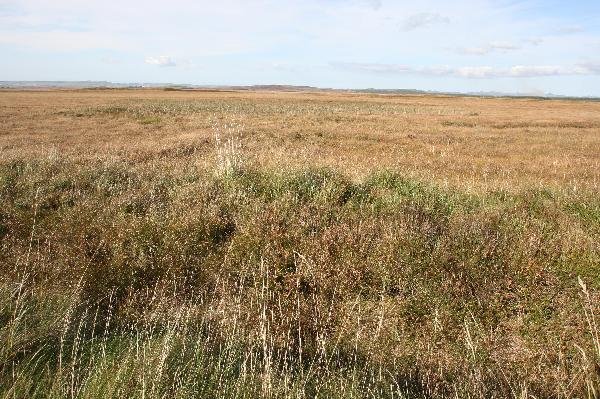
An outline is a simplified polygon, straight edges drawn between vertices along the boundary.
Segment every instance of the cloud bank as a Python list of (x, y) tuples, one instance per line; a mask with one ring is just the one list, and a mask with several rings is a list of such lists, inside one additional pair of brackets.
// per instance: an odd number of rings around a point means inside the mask
[(486, 55), (493, 52), (505, 52), (518, 50), (522, 47), (516, 45), (509, 42), (503, 42), (495, 41), (487, 44), (483, 46), (477, 47), (473, 47), (459, 48), (458, 53), (465, 55)]
[(146, 57), (145, 62), (146, 64), (155, 65), (162, 67), (172, 67), (177, 66), (177, 64), (171, 57), (162, 55), (161, 56), (155, 57), (152, 56)]
[(454, 67), (448, 66), (426, 67), (417, 67), (405, 65), (391, 64), (365, 63), (331, 63), (334, 68), (360, 72), (366, 72), (382, 74), (408, 74), (443, 77), (473, 78), (478, 79), (503, 78), (527, 78), (553, 76), (600, 75), (600, 64), (595, 64), (591, 63), (572, 66), (523, 65), (518, 65), (507, 68), (501, 68), (489, 66), (472, 66)]

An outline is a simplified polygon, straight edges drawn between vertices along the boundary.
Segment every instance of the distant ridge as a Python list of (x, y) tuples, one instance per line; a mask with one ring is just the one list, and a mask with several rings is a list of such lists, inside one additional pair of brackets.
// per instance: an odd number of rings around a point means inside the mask
[(230, 86), (224, 85), (203, 85), (160, 83), (117, 83), (106, 81), (0, 81), (0, 89), (18, 89), (37, 90), (60, 89), (145, 89), (145, 88), (187, 91), (200, 90), (211, 90), (258, 91), (299, 92), (323, 92), (358, 93), (392, 95), (436, 95), (459, 96), (486, 97), (528, 98), (549, 99), (566, 99), (600, 101), (600, 97), (588, 97), (566, 96), (549, 93), (542, 94), (520, 93), (507, 93), (491, 91), (485, 92), (455, 92), (431, 91), (412, 89), (377, 89), (373, 88), (359, 89), (344, 89), (322, 88), (311, 86), (279, 85), (234, 85)]

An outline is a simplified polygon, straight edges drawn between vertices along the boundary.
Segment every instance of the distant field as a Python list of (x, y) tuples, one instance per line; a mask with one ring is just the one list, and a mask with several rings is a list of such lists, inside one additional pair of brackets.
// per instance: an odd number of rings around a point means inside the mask
[(276, 93), (239, 93), (108, 90), (110, 91), (1, 92), (2, 119), (0, 147), (4, 157), (56, 151), (63, 156), (87, 157), (108, 154), (130, 159), (159, 161), (165, 151), (193, 151), (198, 164), (209, 167), (215, 157), (212, 124), (236, 123), (243, 127), (240, 140), (246, 163), (258, 167), (277, 168), (331, 167), (352, 177), (362, 177), (375, 170), (389, 168), (432, 181), (476, 189), (494, 190), (545, 185), (555, 188), (586, 188), (597, 190), (600, 183), (600, 102), (516, 99), (485, 99), (461, 97), (402, 96)]
[(600, 396), (600, 342), (595, 318), (600, 306), (600, 103), (583, 101), (357, 94), (131, 90), (22, 91), (0, 91), (0, 391), (1, 397), (170, 397), (358, 397), (421, 398), (456, 397), (575, 398)]

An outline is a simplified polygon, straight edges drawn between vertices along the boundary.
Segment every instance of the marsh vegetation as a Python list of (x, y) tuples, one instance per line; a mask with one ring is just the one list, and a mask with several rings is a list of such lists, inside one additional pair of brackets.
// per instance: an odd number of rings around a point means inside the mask
[(391, 398), (486, 397), (598, 397), (600, 378), (600, 347), (597, 324), (600, 282), (600, 104), (586, 102), (415, 96), (133, 91), (5, 92), (0, 93), (0, 392), (3, 397), (157, 398), (170, 397), (387, 397)]

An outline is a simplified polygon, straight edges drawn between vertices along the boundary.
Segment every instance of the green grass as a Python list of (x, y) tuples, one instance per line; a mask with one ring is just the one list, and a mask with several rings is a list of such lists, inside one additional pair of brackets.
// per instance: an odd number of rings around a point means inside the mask
[[(501, 192), (474, 195), (414, 180), (394, 171), (379, 171), (359, 183), (329, 169), (278, 171), (241, 169), (222, 174), (196, 168), (192, 161), (170, 168), (160, 164), (138, 164), (100, 159), (95, 163), (60, 158), (0, 162), (0, 394), (4, 397), (233, 397), (524, 397), (593, 397), (598, 390), (597, 355), (591, 320), (600, 286), (600, 223), (597, 200), (590, 194), (534, 189), (515, 194)], [(577, 282), (580, 275), (592, 295), (586, 298)]]

